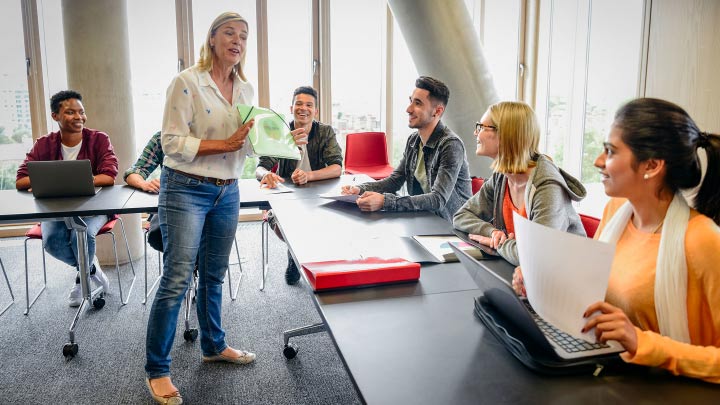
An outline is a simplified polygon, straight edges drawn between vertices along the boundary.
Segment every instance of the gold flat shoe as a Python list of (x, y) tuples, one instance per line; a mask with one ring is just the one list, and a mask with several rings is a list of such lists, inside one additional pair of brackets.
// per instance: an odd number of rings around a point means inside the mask
[(160, 396), (155, 393), (152, 387), (148, 378), (146, 378), (145, 381), (148, 389), (152, 397), (158, 404), (169, 405), (179, 405), (183, 403), (182, 397), (178, 390), (168, 395)]
[(221, 354), (210, 356), (202, 356), (202, 360), (205, 362), (225, 362), (239, 364), (247, 364), (251, 363), (256, 359), (256, 354), (244, 351), (240, 351), (240, 357), (232, 357)]

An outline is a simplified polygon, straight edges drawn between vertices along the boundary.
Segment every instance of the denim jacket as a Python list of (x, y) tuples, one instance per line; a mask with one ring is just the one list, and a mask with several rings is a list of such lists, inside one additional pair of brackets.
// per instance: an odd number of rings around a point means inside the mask
[[(370, 191), (384, 193), (384, 211), (415, 211), (428, 210), (450, 221), (455, 213), (471, 196), (471, 182), (464, 145), (461, 139), (440, 121), (439, 121), (423, 150), (427, 178), (431, 189), (429, 193), (424, 193), (414, 174), (417, 164), (418, 149), (421, 142), (418, 132), (413, 133), (408, 138), (402, 160), (389, 177), (379, 181), (360, 185), (361, 192)], [(394, 194), (406, 183), (409, 196), (399, 196)]]

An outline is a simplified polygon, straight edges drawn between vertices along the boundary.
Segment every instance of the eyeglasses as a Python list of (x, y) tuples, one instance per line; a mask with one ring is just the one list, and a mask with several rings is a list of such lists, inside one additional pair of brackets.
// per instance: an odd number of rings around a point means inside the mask
[(495, 126), (489, 125), (485, 125), (478, 122), (476, 122), (475, 125), (475, 130), (476, 132), (480, 132), (484, 130), (497, 130), (497, 127)]

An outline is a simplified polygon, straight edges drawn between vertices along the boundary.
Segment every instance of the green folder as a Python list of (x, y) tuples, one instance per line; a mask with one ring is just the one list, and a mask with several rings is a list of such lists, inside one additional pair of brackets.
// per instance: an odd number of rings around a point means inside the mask
[(270, 109), (256, 107), (248, 105), (238, 104), (237, 108), (243, 124), (251, 119), (255, 120), (253, 127), (251, 128), (247, 138), (251, 144), (255, 155), (290, 159), (297, 160), (301, 159), (300, 152), (290, 131), (290, 127), (285, 121), (283, 116)]

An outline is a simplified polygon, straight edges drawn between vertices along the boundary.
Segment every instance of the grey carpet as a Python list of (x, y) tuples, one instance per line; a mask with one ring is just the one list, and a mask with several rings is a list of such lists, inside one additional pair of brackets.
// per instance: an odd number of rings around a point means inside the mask
[[(120, 307), (115, 268), (102, 266), (111, 281), (111, 292), (103, 309), (86, 311), (82, 316), (76, 335), (80, 353), (67, 363), (62, 355), (62, 347), (68, 340), (67, 330), (76, 311), (66, 305), (66, 297), (74, 280), (74, 270), (47, 255), (48, 287), (27, 316), (22, 315), (25, 308), (23, 238), (0, 238), (0, 255), (10, 278), (16, 302), (0, 319), (0, 404), (58, 403), (63, 404), (152, 404), (144, 384), (145, 334), (149, 306), (141, 305), (142, 291), (143, 259), (135, 262), (138, 278), (128, 306)], [(241, 252), (247, 259), (243, 264), (244, 272), (237, 301), (230, 301), (226, 285), (223, 301), (223, 321), (229, 345), (255, 352), (258, 356), (254, 365), (202, 364), (199, 342), (186, 343), (182, 336), (184, 329), (181, 312), (172, 355), (172, 376), (188, 404), (352, 404), (360, 402), (329, 336), (323, 333), (292, 339), (301, 348), (297, 358), (287, 361), (282, 354), (281, 331), (321, 321), (307, 286), (302, 282), (295, 286), (285, 285), (286, 246), (270, 234), (270, 268), (264, 293), (258, 290), (261, 271), (259, 223), (239, 224), (238, 235)], [(38, 241), (30, 245), (31, 283), (38, 287), (41, 278), (41, 256)], [(151, 251), (149, 260), (151, 276), (157, 277), (157, 252)], [(4, 282), (0, 279), (0, 306), (10, 301)], [(235, 283), (239, 274), (238, 265), (232, 265)], [(129, 266), (121, 266), (121, 275), (126, 276), (130, 271)], [(191, 318), (193, 326), (198, 325), (193, 311)]]

